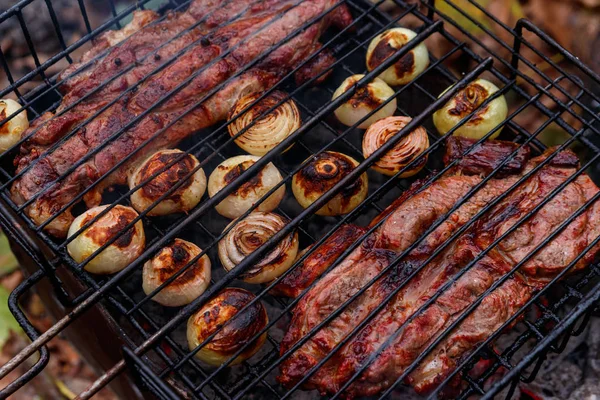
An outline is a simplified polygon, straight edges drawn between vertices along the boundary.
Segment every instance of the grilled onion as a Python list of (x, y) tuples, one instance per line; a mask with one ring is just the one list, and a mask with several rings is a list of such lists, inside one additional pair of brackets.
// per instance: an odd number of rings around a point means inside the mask
[[(280, 143), (301, 126), (301, 120), (299, 111), (293, 100), (289, 100), (279, 106), (266, 115), (260, 116), (265, 112), (285, 99), (287, 95), (280, 91), (275, 91), (227, 125), (229, 132), (232, 137), (247, 127), (249, 128), (235, 140), (236, 144), (245, 151), (256, 156), (262, 156)], [(233, 118), (260, 97), (263, 93), (253, 93), (239, 99), (229, 115), (229, 119)]]
[[(247, 211), (278, 183), (282, 180), (282, 176), (276, 167), (270, 162), (255, 176), (243, 184), (236, 190), (228, 196), (215, 207), (216, 211), (223, 216), (232, 219), (237, 218)], [(230, 158), (222, 162), (213, 172), (209, 177), (208, 186), (208, 193), (211, 198), (226, 186), (239, 177), (242, 173), (253, 165), (261, 157), (247, 155), (243, 155)], [(277, 207), (283, 198), (285, 193), (285, 186), (282, 185), (256, 208), (257, 211), (262, 211), (266, 212), (271, 211)]]
[[(423, 127), (419, 127), (403, 137), (396, 145), (373, 164), (372, 168), (381, 173), (386, 175), (393, 176), (399, 171), (416, 158), (429, 147), (429, 140), (426, 132)], [(369, 127), (365, 133), (362, 144), (363, 157), (367, 158), (394, 136), (412, 120), (408, 117), (397, 116), (381, 119)], [(414, 175), (420, 171), (427, 161), (427, 155), (418, 162), (419, 163), (403, 173), (399, 177), (409, 177)]]
[[(294, 175), (292, 182), (292, 189), (295, 197), (302, 207), (307, 208), (344, 177), (350, 173), (359, 163), (351, 157), (338, 152), (326, 151), (315, 156), (307, 165)], [(366, 197), (368, 190), (368, 181), (367, 174), (363, 173), (358, 179), (339, 192), (324, 206), (315, 213), (319, 215), (328, 216), (347, 214), (359, 205)]]
[[(403, 85), (408, 83), (425, 70), (429, 63), (429, 55), (426, 45), (422, 42), (416, 46), (391, 66), (378, 76), (383, 80), (390, 85)], [(368, 71), (371, 71), (380, 65), (410, 41), (416, 37), (416, 33), (408, 29), (402, 28), (394, 28), (384, 32), (373, 39), (370, 44), (367, 51), (366, 64)]]
[(188, 266), (189, 262), (203, 251), (193, 243), (180, 239), (175, 239), (172, 243), (162, 249), (150, 260), (145, 263), (143, 270), (143, 289), (146, 294), (150, 294), (181, 269), (187, 267), (176, 279), (153, 296), (153, 300), (163, 305), (175, 307), (187, 304), (202, 294), (209, 285), (211, 276), (211, 262), (206, 254)]
[[(253, 294), (241, 288), (227, 288), (207, 303), (199, 310), (189, 318), (187, 326), (187, 337), (189, 349), (193, 350), (218, 329), (223, 328), (195, 354), (197, 358), (211, 365), (218, 366), (230, 359), (232, 355), (245, 345), (268, 324), (268, 317), (265, 309), (261, 302), (257, 301), (240, 313), (240, 310), (255, 298)], [(266, 332), (261, 335), (228, 365), (239, 364), (253, 355), (261, 348), (266, 339)]]
[[(138, 220), (127, 232), (122, 230), (139, 215), (133, 208), (117, 205), (109, 211), (69, 243), (67, 249), (70, 255), (77, 263), (81, 263), (107, 242), (116, 237), (117, 239), (87, 263), (84, 268), (89, 272), (100, 274), (108, 274), (120, 271), (141, 255), (145, 245), (145, 235), (142, 222)], [(91, 208), (74, 220), (69, 229), (68, 236), (70, 237), (102, 211), (109, 206), (105, 205)]]
[(0, 151), (5, 151), (11, 147), (20, 140), (23, 132), (29, 128), (29, 122), (27, 118), (27, 114), (25, 110), (23, 110), (9, 120), (5, 121), (21, 108), (21, 105), (17, 102), (11, 99), (0, 99)]
[[(394, 96), (395, 92), (382, 79), (376, 78), (373, 81), (362, 87), (358, 88), (354, 95), (345, 103), (336, 109), (335, 114), (339, 121), (347, 126), (352, 126), (390, 98), (392, 98), (388, 103), (360, 124), (357, 128), (365, 129), (377, 120), (394, 114), (397, 103)], [(335, 99), (354, 86), (364, 75), (358, 74), (347, 78), (333, 94), (333, 99)]]
[[(433, 117), (433, 121), (440, 134), (445, 134), (468, 115), (475, 110), (487, 99), (500, 89), (492, 83), (483, 79), (477, 79), (461, 91), (443, 107), (434, 113)], [(480, 109), (465, 123), (456, 130), (453, 135), (476, 139), (480, 139), (504, 121), (508, 112), (507, 104), (503, 94), (490, 102), (484, 107)], [(489, 137), (489, 139), (495, 139), (500, 133), (500, 128)]]
[[(252, 212), (245, 219), (233, 221), (228, 225), (236, 224), (219, 243), (218, 248), (219, 257), (224, 268), (229, 271), (266, 242), (274, 235), (289, 223), (288, 219), (274, 213)], [(281, 275), (294, 263), (298, 250), (298, 236), (296, 232), (286, 237), (259, 262), (240, 276), (247, 283), (263, 283), (271, 281)]]
[[(192, 154), (185, 154), (182, 158), (166, 170), (147, 183), (131, 195), (131, 201), (134, 208), (140, 212), (146, 210), (161, 196), (178, 183), (200, 164)], [(153, 216), (159, 216), (173, 213), (189, 211), (199, 203), (206, 190), (206, 177), (203, 169), (199, 169), (173, 192), (150, 210), (146, 215)], [(171, 163), (184, 153), (180, 150), (162, 150), (155, 153), (147, 159), (130, 175), (129, 186), (131, 190)]]

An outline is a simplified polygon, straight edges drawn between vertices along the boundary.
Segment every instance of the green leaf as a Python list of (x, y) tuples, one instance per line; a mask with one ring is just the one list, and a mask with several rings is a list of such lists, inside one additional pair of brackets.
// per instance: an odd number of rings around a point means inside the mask
[(2, 348), (5, 342), (8, 338), (11, 330), (16, 333), (21, 333), (21, 329), (17, 322), (11, 313), (8, 308), (8, 303), (9, 293), (4, 287), (0, 286), (0, 348)]
[(10, 248), (7, 237), (3, 234), (0, 233), (0, 277), (14, 271), (19, 265), (17, 261)]
[[(467, 32), (473, 35), (479, 35), (485, 32), (476, 24), (479, 24), (486, 29), (490, 29), (492, 25), (489, 19), (482, 10), (467, 0), (454, 0), (450, 2), (443, 0), (435, 0), (435, 6), (441, 14), (446, 16), (451, 19)], [(491, 0), (476, 0), (478, 5), (485, 8)]]

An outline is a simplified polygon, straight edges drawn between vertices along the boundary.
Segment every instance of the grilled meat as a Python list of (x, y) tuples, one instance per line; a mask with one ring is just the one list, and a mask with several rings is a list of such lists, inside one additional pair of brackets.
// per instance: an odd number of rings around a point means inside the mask
[(272, 294), (295, 298), (299, 295), (326, 271), (342, 254), (345, 251), (365, 233), (367, 229), (354, 225), (349, 224), (342, 226), (337, 230), (328, 238), (298, 266), (297, 266), (276, 285), (271, 291)]
[[(306, 381), (305, 387), (333, 394), (366, 363), (370, 362), (364, 373), (344, 391), (348, 397), (376, 394), (390, 386), (422, 352), (435, 339), (468, 307), (497, 280), (509, 271), (598, 190), (587, 176), (582, 176), (562, 190), (558, 195), (478, 261), (420, 313), (414, 314), (430, 298), (485, 250), (489, 245), (541, 202), (558, 186), (576, 171), (578, 159), (568, 151), (559, 154), (474, 223), (407, 283), (406, 276), (417, 268), (447, 239), (488, 203), (504, 193), (520, 178), (520, 174), (507, 175), (502, 179), (491, 179), (458, 208), (457, 203), (482, 179), (480, 173), (487, 173), (515, 148), (511, 143), (488, 142), (469, 156), (462, 158), (457, 169), (427, 186), (420, 183), (391, 210), (386, 210), (378, 221), (384, 220), (376, 231), (352, 256), (315, 285), (298, 304), (281, 348), (282, 354), (337, 308), (314, 298), (348, 298), (366, 284), (364, 278), (356, 279), (369, 262), (361, 262), (372, 252), (388, 251), (395, 256), (409, 247), (446, 213), (455, 210), (395, 267), (386, 272), (374, 285), (349, 305), (354, 310), (362, 310), (343, 320), (344, 312), (324, 327), (282, 363), (279, 380), (287, 386), (297, 383), (321, 360), (372, 310), (394, 289), (403, 286), (374, 318)], [(596, 204), (568, 225), (566, 229), (523, 265), (516, 274), (488, 296), (410, 375), (409, 382), (420, 392), (431, 390), (453, 371), (462, 356), (491, 334), (519, 309), (534, 293), (568, 265), (600, 232), (600, 204)], [(512, 172), (529, 171), (548, 156), (544, 155), (525, 163), (529, 154), (522, 153), (517, 164), (510, 166)], [(469, 140), (451, 139), (446, 160), (457, 159), (457, 149), (466, 149)], [(575, 270), (591, 263), (596, 249), (577, 263)], [(353, 271), (344, 273), (343, 285), (338, 270), (343, 265)]]
[[(344, 27), (352, 20), (345, 6), (339, 6), (322, 18), (317, 18), (337, 4), (337, 0), (248, 0), (223, 2), (212, 0), (196, 0), (186, 12), (171, 15), (162, 22), (150, 22), (157, 17), (151, 14), (137, 14), (132, 24), (119, 34), (107, 35), (90, 54), (99, 55), (116, 40), (128, 36), (126, 40), (115, 46), (99, 61), (78, 76), (64, 80), (65, 102), (59, 109), (63, 114), (57, 118), (47, 115), (24, 135), (40, 129), (21, 149), (21, 156), (16, 162), (18, 172), (24, 173), (11, 187), (12, 199), (20, 205), (37, 196), (27, 208), (28, 215), (38, 224), (46, 221), (124, 159), (128, 160), (83, 197), (88, 207), (99, 204), (103, 190), (108, 186), (125, 183), (128, 174), (139, 160), (158, 149), (172, 147), (185, 137), (226, 117), (233, 104), (243, 95), (267, 89), (307, 58), (317, 48), (320, 35), (331, 24)], [(45, 227), (54, 236), (64, 236), (73, 218), (69, 207)], [(96, 88), (93, 95), (67, 111), (66, 107)], [(135, 150), (169, 124), (167, 129), (134, 155)], [(93, 119), (70, 136), (66, 137), (75, 126), (89, 118)], [(135, 85), (135, 89), (108, 106), (120, 93)], [(177, 35), (182, 34), (149, 57), (144, 57)], [(144, 79), (155, 67), (168, 63), (162, 70)], [(268, 52), (268, 55), (242, 73), (245, 67)], [(111, 142), (92, 156), (88, 153), (101, 147), (106, 140)], [(317, 21), (298, 33), (294, 33), (309, 21)], [(133, 64), (133, 68), (117, 78), (118, 73)], [(183, 32), (196, 21), (201, 21), (193, 30)], [(110, 84), (100, 88), (105, 80), (115, 78)], [(205, 101), (196, 108), (192, 105), (206, 97)], [(70, 172), (76, 162), (83, 163)], [(109, 107), (94, 117), (105, 106)], [(175, 56), (173, 63), (166, 61)], [(48, 150), (54, 144), (56, 149)]]

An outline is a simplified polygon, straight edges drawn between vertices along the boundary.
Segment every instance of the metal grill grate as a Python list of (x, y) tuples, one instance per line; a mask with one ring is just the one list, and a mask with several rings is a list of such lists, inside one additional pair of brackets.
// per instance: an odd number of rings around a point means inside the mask
[[(107, 278), (90, 275), (65, 252), (69, 240), (57, 240), (42, 231), (49, 221), (37, 227), (23, 212), (33, 199), (18, 207), (10, 198), (9, 188), (18, 177), (11, 164), (20, 143), (0, 156), (1, 223), (7, 234), (39, 264), (41, 272), (34, 274), (14, 292), (10, 306), (34, 342), (1, 370), (0, 376), (38, 350), (43, 354), (31, 370), (0, 392), (3, 396), (12, 393), (43, 368), (48, 359), (45, 343), (101, 300), (125, 331), (125, 357), (80, 396), (84, 399), (92, 395), (126, 367), (135, 372), (141, 383), (162, 398), (175, 398), (184, 390), (190, 398), (239, 398), (250, 395), (284, 399), (297, 395), (300, 385), (370, 321), (406, 283), (399, 286), (291, 390), (285, 390), (274, 381), (278, 365), (416, 247), (420, 241), (443, 222), (439, 220), (376, 277), (285, 353), (278, 354), (282, 330), (299, 299), (289, 300), (271, 296), (268, 291), (312, 252), (305, 253), (281, 278), (269, 285), (248, 285), (234, 280), (293, 230), (298, 230), (303, 244), (315, 243), (314, 250), (345, 222), (366, 225), (417, 178), (424, 178), (427, 187), (456, 163), (444, 166), (440, 163), (444, 142), (458, 127), (439, 137), (429, 120), (432, 113), (468, 83), (485, 73), (494, 77), (505, 85), (480, 108), (502, 94), (508, 95), (520, 105), (505, 119), (502, 137), (541, 152), (545, 149), (538, 135), (551, 124), (559, 125), (569, 136), (558, 149), (580, 143), (588, 149), (581, 169), (553, 191), (551, 195), (493, 243), (494, 247), (582, 173), (598, 166), (599, 120), (591, 105), (600, 100), (590, 87), (600, 84), (600, 78), (526, 20), (512, 30), (471, 0), (490, 20), (502, 27), (515, 43), (507, 43), (450, 1), (446, 2), (511, 54), (512, 59), (504, 59), (426, 0), (416, 4), (394, 0), (401, 12), (392, 18), (378, 9), (383, 1), (371, 4), (358, 0), (340, 0), (336, 5), (290, 34), (286, 42), (342, 5), (348, 5), (355, 19), (350, 27), (326, 35), (314, 56), (330, 48), (338, 58), (327, 84), (311, 89), (310, 81), (300, 86), (293, 85), (293, 70), (249, 108), (278, 88), (290, 94), (264, 116), (291, 97), (300, 108), (304, 125), (213, 198), (203, 200), (189, 215), (148, 218), (145, 212), (140, 213), (148, 239), (145, 254), (122, 271)], [(289, 192), (276, 212), (289, 218), (291, 223), (229, 273), (213, 265), (213, 281), (206, 292), (191, 304), (175, 311), (156, 305), (141, 290), (141, 265), (175, 237), (191, 240), (205, 250), (187, 266), (206, 253), (216, 261), (216, 245), (229, 221), (215, 213), (212, 208), (271, 161), (285, 176), (282, 184), (288, 183), (310, 155), (332, 149), (361, 159), (360, 143), (363, 133), (355, 128), (341, 128), (331, 113), (361, 87), (424, 40), (434, 37), (444, 44), (447, 50), (412, 82), (396, 90), (398, 114), (414, 118), (401, 132), (409, 132), (421, 124), (426, 128), (431, 144), (429, 149), (391, 178), (369, 172), (370, 194), (358, 208), (343, 217), (325, 218), (312, 215), (349, 182), (358, 177), (403, 136), (398, 134), (312, 205), (303, 211)], [(516, 326), (520, 333), (508, 347), (496, 350), (491, 343), (500, 333), (500, 329), (460, 363), (460, 367), (444, 384), (460, 373), (467, 386), (460, 398), (479, 395), (491, 398), (510, 383), (509, 397), (519, 381), (533, 379), (548, 351), (561, 351), (570, 336), (582, 330), (600, 295), (600, 269), (593, 265), (584, 273), (562, 280), (577, 259), (503, 326), (525, 314), (525, 319)], [(186, 319), (212, 296), (229, 285), (247, 287), (269, 308), (268, 340), (259, 353), (235, 369), (227, 366), (243, 349), (218, 368), (208, 369), (193, 356), (213, 335), (191, 353), (187, 348), (184, 331)], [(37, 0), (25, 0), (0, 15), (0, 25), (11, 19), (17, 19), (37, 68), (17, 79), (9, 69), (4, 53), (0, 51), (0, 62), (11, 84), (0, 92), (0, 97), (12, 91), (34, 120), (47, 110), (55, 110), (62, 100), (56, 76), (48, 77), (45, 71), (60, 60), (71, 62), (71, 53), (107, 29), (119, 29), (135, 7), (131, 6), (118, 14), (111, 0), (113, 18), (93, 30), (83, 0), (78, 2), (88, 34), (67, 48), (61, 33), (60, 17), (46, 1), (62, 50), (45, 62), (40, 62), (23, 17), (23, 9)], [(417, 37), (343, 95), (331, 102), (333, 90), (348, 75), (364, 73), (364, 54), (371, 39), (384, 30), (408, 20), (418, 21)], [(63, 304), (75, 308), (51, 329), (37, 336), (18, 306), (18, 297), (44, 279), (50, 280)], [(177, 147), (197, 156), (204, 171), (212, 171), (222, 160), (241, 153), (227, 132), (228, 121), (197, 133)], [(401, 383), (426, 355), (485, 298), (598, 198), (597, 194), (550, 235), (541, 245), (478, 298), (436, 341), (429, 346), (381, 397), (403, 390)], [(520, 179), (511, 189), (478, 212), (427, 259), (432, 260), (487, 211), (553, 158), (555, 154)], [(196, 73), (73, 166), (58, 181), (192, 81)], [(568, 72), (530, 42), (529, 32), (567, 59)], [(103, 199), (105, 204), (128, 204), (130, 194), (163, 171), (159, 171), (133, 190), (118, 188)], [(546, 116), (542, 124), (532, 129), (520, 125), (514, 118), (533, 108)], [(70, 293), (56, 272), (67, 269), (87, 288), (79, 293)], [(479, 259), (473, 260), (412, 315), (403, 327), (433, 302)], [(450, 59), (463, 56), (469, 63), (468, 73), (458, 79), (447, 67)], [(516, 154), (517, 150), (446, 214), (450, 215), (496, 174)], [(421, 173), (408, 181), (398, 176), (429, 155), (429, 161)], [(482, 357), (491, 360), (489, 367), (475, 379), (468, 373)], [(538, 68), (526, 55), (532, 52), (549, 65), (555, 77)], [(133, 86), (76, 127), (67, 138), (131, 90)], [(44, 83), (24, 95), (19, 89), (38, 75)], [(330, 267), (330, 271), (378, 226), (373, 226)], [(499, 382), (489, 388), (485, 381), (502, 368), (506, 372)], [(365, 370), (367, 363), (332, 397), (337, 398)], [(170, 1), (163, 9), (183, 10), (190, 3)], [(78, 203), (92, 185), (55, 215)], [(188, 108), (188, 112), (217, 92), (217, 88)], [(266, 52), (245, 67), (246, 71), (270, 54)], [(153, 73), (157, 73), (172, 63), (176, 59), (165, 60)], [(128, 68), (102, 83), (101, 88), (127, 72)], [(518, 351), (533, 341), (533, 346), (524, 356)], [(541, 299), (551, 292), (553, 300), (547, 306)], [(454, 82), (455, 86), (438, 99), (437, 95)], [(166, 282), (161, 289), (185, 271), (185, 267)], [(126, 160), (121, 161), (100, 179), (118, 169)], [(458, 34), (452, 35), (445, 27), (459, 28)], [(153, 138), (165, 132), (168, 126), (156, 132)], [(88, 222), (87, 227), (109, 210)], [(294, 142), (294, 149), (281, 155)], [(409, 274), (415, 277), (422, 267)], [(95, 95), (97, 88), (83, 98)], [(156, 201), (168, 196), (177, 186)], [(63, 137), (53, 148), (66, 141)]]

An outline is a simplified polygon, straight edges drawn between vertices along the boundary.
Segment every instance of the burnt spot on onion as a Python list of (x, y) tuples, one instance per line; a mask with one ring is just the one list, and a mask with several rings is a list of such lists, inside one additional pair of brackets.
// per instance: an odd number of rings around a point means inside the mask
[(370, 85), (366, 85), (357, 89), (355, 94), (346, 102), (354, 108), (357, 108), (362, 106), (366, 106), (372, 109), (378, 107), (383, 103), (373, 91)]
[[(177, 240), (171, 245), (159, 254), (156, 261), (159, 266), (156, 270), (157, 276), (160, 282), (164, 282), (180, 270), (188, 265), (188, 264), (196, 255), (191, 253), (194, 251), (184, 242)], [(193, 265), (187, 267), (187, 269), (172, 282), (169, 285), (170, 287), (183, 286), (195, 279), (197, 275), (201, 273), (204, 265), (203, 256), (195, 261)]]
[[(380, 65), (403, 47), (403, 45), (397, 46), (394, 43), (405, 43), (409, 41), (408, 37), (401, 33), (392, 31), (383, 35), (371, 53), (367, 61), (368, 70), (372, 70)], [(399, 60), (391, 67), (395, 69), (396, 74), (399, 79), (411, 74), (415, 71), (416, 66), (415, 57), (413, 51), (410, 51)]]
[[(396, 47), (391, 43), (394, 41), (404, 43), (408, 41), (408, 37), (400, 32), (386, 32), (377, 43), (370, 56), (367, 62), (369, 70), (373, 70), (380, 65), (400, 49), (402, 48), (402, 44), (400, 47)], [(413, 65), (414, 63), (414, 56), (413, 58)]]
[[(240, 311), (255, 298), (253, 294), (243, 289), (235, 288), (227, 288), (204, 306), (207, 311), (198, 316), (195, 322), (204, 324), (204, 329), (198, 332), (197, 337), (199, 344), (220, 328), (223, 329), (204, 347), (213, 351), (225, 354), (232, 354), (245, 344), (261, 330), (269, 321), (265, 310), (259, 300), (243, 311)], [(253, 348), (249, 348), (246, 352), (252, 352)]]
[[(178, 183), (195, 168), (195, 161), (191, 155), (185, 154), (182, 158), (166, 170), (144, 185), (141, 189), (145, 197), (151, 200), (156, 200)], [(183, 155), (179, 153), (159, 153), (148, 160), (141, 169), (139, 176), (140, 182), (144, 181)], [(174, 201), (178, 200), (182, 192), (192, 184), (192, 178), (190, 175), (176, 190), (167, 197)]]
[(368, 66), (369, 70), (372, 70), (383, 63), (383, 62), (397, 51), (397, 49), (391, 45), (389, 38), (386, 34), (377, 44), (368, 60)]
[[(477, 109), (489, 96), (488, 90), (476, 83), (470, 84), (464, 89), (457, 93), (454, 99), (454, 107), (448, 110), (448, 114), (453, 116), (464, 117)], [(483, 121), (482, 115), (487, 111), (489, 104), (476, 112), (469, 120), (469, 124), (477, 124)]]
[(0, 108), (0, 135), (9, 134), (9, 121), (6, 120), (8, 116), (6, 110), (6, 106)]
[[(130, 245), (136, 232), (135, 225), (126, 230), (125, 227), (138, 216), (134, 211), (124, 207), (118, 207), (108, 212), (111, 213), (118, 213), (114, 219), (115, 222), (109, 226), (101, 226), (100, 224), (94, 223), (83, 233), (97, 244), (102, 245), (117, 236), (117, 238), (112, 245), (121, 248), (125, 248)], [(82, 226), (90, 222), (96, 215), (87, 214), (82, 221)], [(108, 216), (108, 214), (100, 218), (102, 219)]]
[[(356, 167), (351, 159), (339, 153), (325, 152), (315, 156), (313, 160), (300, 171), (297, 174), (297, 183), (303, 190), (306, 197), (312, 194), (322, 194), (330, 189), (353, 170)], [(337, 196), (341, 196), (342, 204), (345, 206), (350, 202), (352, 198), (360, 192), (364, 184), (363, 180), (358, 177), (355, 181), (343, 187)]]
[[(257, 187), (261, 184), (262, 178), (263, 170), (260, 170), (257, 174), (244, 183), (237, 189), (231, 195), (239, 196), (244, 198), (250, 195), (255, 192)], [(224, 182), (228, 185), (234, 181), (241, 176), (243, 172), (250, 168), (255, 162), (249, 160), (236, 165), (227, 172), (224, 177)], [(219, 168), (228, 169), (227, 167), (223, 166), (219, 166)]]
[(394, 65), (398, 78), (403, 78), (404, 76), (412, 74), (415, 70), (416, 65), (414, 55), (415, 54), (411, 51), (404, 56), (397, 62)]

